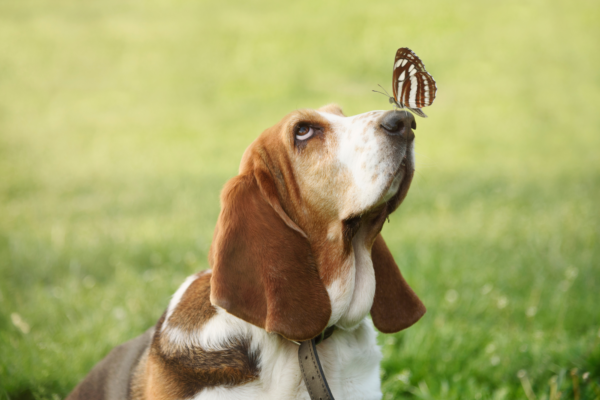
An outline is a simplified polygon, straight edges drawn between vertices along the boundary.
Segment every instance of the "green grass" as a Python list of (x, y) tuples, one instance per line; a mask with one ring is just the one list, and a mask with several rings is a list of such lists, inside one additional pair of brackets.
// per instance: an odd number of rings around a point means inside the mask
[(600, 69), (600, 2), (588, 0), (474, 2), (463, 0), (340, 2), (212, 1), (21, 0), (0, 2), (0, 399), (62, 399), (108, 350), (153, 325), (186, 275), (207, 267), (206, 256), (219, 209), (218, 194), (225, 181), (235, 175), (243, 149), (262, 131), (293, 109), (338, 102), (349, 115), (389, 107), (386, 99), (369, 91), (379, 83), (389, 88), (394, 51), (408, 45), (420, 55), (438, 83), (439, 95), (426, 120), (417, 121), (417, 175), (408, 198), (383, 232), (405, 276), (429, 308), (425, 318), (404, 333), (379, 336), (384, 354), (382, 374), (385, 399), (558, 399), (552, 391), (562, 391), (562, 399), (600, 399)]

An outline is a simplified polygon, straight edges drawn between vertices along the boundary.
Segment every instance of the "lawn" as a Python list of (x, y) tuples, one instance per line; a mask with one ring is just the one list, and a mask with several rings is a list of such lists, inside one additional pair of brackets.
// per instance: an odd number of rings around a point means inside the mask
[(390, 90), (392, 59), (397, 48), (406, 45), (418, 53), (438, 83), (439, 94), (426, 119), (417, 120), (417, 174), (407, 199), (382, 232), (408, 281), (429, 308), (423, 320), (403, 333), (379, 336), (384, 356), (381, 372), (385, 399), (559, 399), (600, 399), (600, 2), (590, 0), (468, 1), (279, 2), (275, 1), (101, 0), (80, 1), (0, 0), (0, 399), (61, 399), (111, 348), (143, 332), (161, 316), (171, 295), (187, 275), (208, 267), (207, 254), (219, 209), (218, 192), (236, 172), (243, 149), (261, 132), (291, 110), (337, 102), (350, 115), (390, 107), (385, 98), (370, 91), (380, 84)]

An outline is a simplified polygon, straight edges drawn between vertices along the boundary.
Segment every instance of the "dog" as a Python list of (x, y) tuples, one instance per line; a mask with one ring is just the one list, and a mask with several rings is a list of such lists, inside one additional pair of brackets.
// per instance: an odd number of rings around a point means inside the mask
[(385, 221), (407, 195), (415, 171), (414, 148), (415, 121), (413, 115), (403, 110), (369, 112), (347, 118), (338, 105), (328, 105), (316, 110), (296, 110), (261, 134), (247, 149), (242, 158), (238, 175), (227, 182), (221, 194), (221, 208), (209, 254), (210, 269), (187, 278), (172, 297), (167, 309), (155, 326), (139, 337), (112, 350), (68, 396), (67, 400), (282, 399), (310, 399), (298, 363), (298, 342), (310, 340), (329, 330), (331, 336), (317, 345), (323, 370), (335, 399), (378, 399), (382, 398), (379, 365), (382, 356), (376, 341), (375, 327), (383, 333), (397, 332), (414, 324), (425, 312), (425, 307), (403, 278), (380, 232)]

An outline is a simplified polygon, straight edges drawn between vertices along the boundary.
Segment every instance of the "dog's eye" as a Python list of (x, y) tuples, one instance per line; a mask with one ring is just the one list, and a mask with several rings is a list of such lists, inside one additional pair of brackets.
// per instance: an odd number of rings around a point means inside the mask
[(301, 140), (305, 140), (309, 138), (314, 135), (314, 130), (312, 127), (303, 125), (298, 128), (296, 132), (296, 139)]

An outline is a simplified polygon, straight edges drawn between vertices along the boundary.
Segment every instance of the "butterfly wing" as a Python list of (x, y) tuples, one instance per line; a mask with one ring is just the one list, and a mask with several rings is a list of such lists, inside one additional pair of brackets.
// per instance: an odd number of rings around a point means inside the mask
[(394, 62), (393, 71), (393, 78), (392, 87), (394, 99), (399, 107), (404, 107), (404, 104), (402, 102), (402, 93), (407, 76), (407, 71), (410, 66), (410, 54), (413, 52), (407, 48), (399, 48), (397, 51)]
[(437, 89), (435, 81), (431, 75), (425, 70), (425, 66), (418, 56), (408, 48), (400, 48), (397, 51), (394, 63), (393, 76), (393, 89), (394, 99), (399, 107), (407, 107), (420, 116), (426, 117), (424, 113), (415, 111), (411, 109), (419, 109), (431, 105), (436, 95)]
[(406, 89), (402, 91), (403, 96), (401, 100), (406, 106), (413, 108), (422, 108), (428, 106), (430, 106), (435, 98), (437, 89), (435, 82), (431, 75), (424, 71), (417, 72), (414, 70), (410, 72), (410, 81), (405, 84)]
[(409, 108), (410, 111), (419, 116), (423, 118), (427, 118), (427, 115), (419, 108)]

